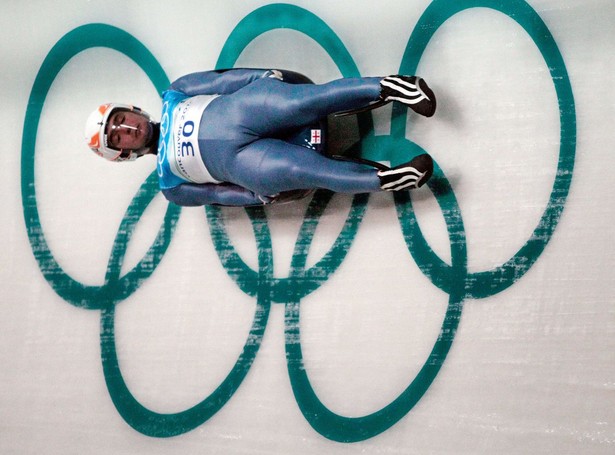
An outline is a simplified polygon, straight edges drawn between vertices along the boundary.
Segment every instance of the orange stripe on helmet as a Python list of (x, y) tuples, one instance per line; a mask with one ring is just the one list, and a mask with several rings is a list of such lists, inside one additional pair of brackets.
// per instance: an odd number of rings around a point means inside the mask
[(100, 137), (98, 133), (95, 133), (90, 139), (88, 144), (91, 148), (95, 148), (98, 149), (100, 145)]
[(109, 104), (104, 104), (100, 106), (99, 105), (98, 111), (104, 116), (105, 113), (108, 109), (111, 104), (112, 103), (107, 103)]

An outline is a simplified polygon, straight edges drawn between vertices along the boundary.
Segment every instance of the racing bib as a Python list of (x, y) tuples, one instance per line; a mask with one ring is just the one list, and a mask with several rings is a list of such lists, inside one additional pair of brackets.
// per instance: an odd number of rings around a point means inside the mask
[(178, 177), (194, 183), (222, 183), (213, 178), (207, 169), (201, 157), (198, 140), (199, 125), (203, 112), (208, 105), (218, 95), (200, 95), (185, 99), (176, 106), (173, 113), (173, 119), (171, 128), (173, 144), (167, 152), (171, 172)]

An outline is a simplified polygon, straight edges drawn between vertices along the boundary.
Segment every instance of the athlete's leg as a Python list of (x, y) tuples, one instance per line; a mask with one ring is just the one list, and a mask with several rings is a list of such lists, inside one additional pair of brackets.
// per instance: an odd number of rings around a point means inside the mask
[(256, 81), (229, 96), (229, 101), (244, 113), (243, 123), (245, 127), (262, 137), (272, 135), (287, 130), (309, 125), (330, 114), (341, 111), (363, 107), (379, 99), (381, 78), (371, 77), (369, 78), (343, 78), (322, 85), (308, 84), (291, 84), (267, 78)]
[(380, 191), (380, 182), (376, 169), (356, 163), (333, 160), (325, 157), (314, 150), (275, 139), (261, 139), (250, 144), (237, 153), (232, 162), (232, 168), (233, 183), (245, 187), (258, 194), (271, 195), (284, 191), (299, 189), (328, 189), (335, 192), (350, 193), (360, 193)]

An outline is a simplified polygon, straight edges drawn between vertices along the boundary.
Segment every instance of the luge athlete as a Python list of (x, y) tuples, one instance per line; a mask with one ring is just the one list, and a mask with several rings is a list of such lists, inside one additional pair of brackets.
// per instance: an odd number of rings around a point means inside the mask
[(215, 204), (229, 206), (247, 206), (274, 203), (283, 194), (297, 190), (327, 189), (335, 192), (350, 193), (405, 190), (421, 187), (433, 173), (433, 163), (430, 155), (424, 154), (394, 168), (376, 168), (359, 163), (332, 159), (323, 153), (321, 131), (316, 127), (309, 138), (299, 144), (297, 133), (325, 119), (327, 115), (343, 111), (351, 111), (395, 101), (403, 103), (419, 114), (429, 117), (434, 114), (436, 106), (435, 96), (423, 79), (415, 76), (344, 78), (319, 85), (307, 83), (304, 76), (289, 71), (249, 69), (232, 69), (194, 73), (179, 78), (163, 93), (161, 122), (157, 123), (145, 112), (133, 106), (113, 103), (102, 105), (90, 115), (86, 123), (86, 139), (90, 148), (99, 155), (111, 161), (130, 161), (148, 154), (157, 155), (157, 171), (162, 192), (169, 201), (184, 206)]

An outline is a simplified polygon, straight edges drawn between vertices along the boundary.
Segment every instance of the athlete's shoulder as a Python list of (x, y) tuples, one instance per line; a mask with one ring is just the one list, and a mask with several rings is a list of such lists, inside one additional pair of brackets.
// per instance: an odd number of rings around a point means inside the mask
[(174, 102), (176, 103), (181, 101), (184, 99), (188, 98), (189, 96), (184, 93), (181, 92), (173, 89), (167, 89), (169, 90), (165, 90), (162, 94), (162, 98), (163, 102)]

